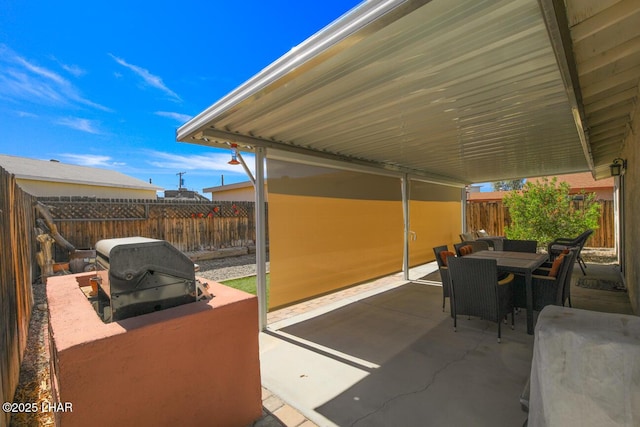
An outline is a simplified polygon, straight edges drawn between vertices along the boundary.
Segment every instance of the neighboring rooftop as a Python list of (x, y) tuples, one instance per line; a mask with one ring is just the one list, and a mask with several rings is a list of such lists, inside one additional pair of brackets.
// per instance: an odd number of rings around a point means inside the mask
[(0, 166), (9, 173), (15, 176), (17, 184), (26, 192), (37, 197), (91, 197), (113, 199), (157, 199), (156, 192), (162, 188), (113, 170), (68, 164), (53, 160), (49, 161), (5, 155), (0, 155)]
[(250, 188), (253, 189), (253, 185), (251, 181), (244, 181), (236, 183), (228, 184), (224, 184), (219, 186), (215, 186), (209, 187), (202, 189), (203, 193), (214, 193), (240, 189)]
[[(614, 179), (611, 177), (598, 180), (594, 180), (590, 172), (561, 175), (556, 176), (558, 183), (565, 182), (569, 184), (571, 188), (579, 191), (580, 189), (591, 190), (613, 188), (614, 184)], [(539, 179), (537, 178), (530, 180), (535, 182)], [(548, 177), (551, 179), (554, 177)]]
[(183, 189), (177, 190), (164, 190), (164, 198), (174, 200), (191, 200), (204, 201), (208, 201), (209, 199), (200, 194), (195, 191)]
[(109, 186), (160, 191), (163, 188), (112, 170), (63, 163), (56, 160), (47, 161), (6, 155), (0, 155), (0, 166), (10, 173), (21, 179), (90, 185)]
[[(218, 202), (223, 201), (235, 201), (233, 202), (248, 201), (252, 202), (255, 201), (255, 191), (253, 183), (250, 181), (237, 182), (239, 183), (226, 184), (218, 186), (208, 187), (203, 189), (203, 193), (211, 193), (211, 200)], [(266, 191), (267, 183), (265, 183), (265, 197), (268, 201), (268, 194)]]
[[(583, 190), (586, 192), (596, 192), (599, 199), (611, 199), (613, 193), (614, 181), (612, 177), (599, 180), (594, 180), (590, 172), (570, 174), (556, 176), (558, 183), (565, 182), (569, 184), (571, 194), (578, 193)], [(493, 192), (470, 192), (468, 199), (476, 201), (497, 200), (501, 200), (505, 195), (510, 193), (507, 191), (495, 191)], [(536, 182), (540, 178), (534, 178), (529, 181)], [(549, 177), (551, 180), (553, 177)]]

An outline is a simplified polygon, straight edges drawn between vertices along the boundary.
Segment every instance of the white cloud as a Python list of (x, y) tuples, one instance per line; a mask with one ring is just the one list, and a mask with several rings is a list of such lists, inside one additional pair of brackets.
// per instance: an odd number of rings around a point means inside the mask
[(130, 64), (123, 59), (109, 53), (109, 56), (115, 61), (122, 66), (129, 69), (141, 78), (148, 85), (162, 91), (170, 97), (177, 101), (182, 101), (182, 99), (174, 92), (165, 85), (162, 79), (158, 76), (152, 74), (147, 70), (141, 67), (131, 64)]
[(71, 84), (62, 77), (56, 73), (47, 69), (40, 67), (29, 62), (23, 58), (15, 55), (14, 59), (17, 64), (22, 65), (26, 69), (39, 76), (45, 79), (48, 79), (61, 86), (68, 86)]
[(24, 58), (17, 54), (6, 45), (0, 43), (0, 96), (16, 101), (25, 101), (33, 103), (61, 105), (82, 105), (105, 111), (111, 110), (84, 97), (78, 88), (59, 74)]
[(180, 123), (184, 123), (188, 121), (188, 120), (192, 118), (192, 116), (184, 114), (174, 112), (170, 112), (158, 111), (153, 114), (155, 114), (159, 116), (170, 118), (175, 120)]
[(112, 168), (110, 167), (126, 165), (125, 163), (119, 162), (115, 162), (111, 157), (103, 155), (77, 154), (64, 153), (59, 155), (60, 157), (65, 159), (74, 164), (77, 164), (82, 166), (99, 167)]
[(30, 112), (24, 111), (16, 111), (16, 114), (20, 117), (24, 118), (25, 117), (30, 118), (34, 118), (39, 117), (35, 114)]
[(86, 70), (83, 69), (76, 65), (68, 65), (56, 60), (61, 67), (66, 71), (72, 75), (76, 77), (80, 77), (86, 74)]
[(96, 122), (91, 120), (81, 118), (73, 117), (69, 117), (65, 118), (61, 118), (54, 123), (64, 126), (81, 131), (93, 134), (98, 134), (102, 133), (98, 130)]
[[(204, 175), (211, 175), (212, 173), (225, 171), (238, 174), (245, 174), (243, 167), (239, 165), (229, 165), (228, 163), (231, 159), (231, 150), (227, 153), (220, 153), (201, 155), (183, 155), (154, 151), (149, 152), (152, 159), (147, 162), (155, 167), (163, 169), (168, 169), (172, 171), (180, 170), (191, 171), (195, 173), (200, 173)], [(241, 154), (250, 170), (254, 173), (254, 169), (255, 157), (251, 154)]]

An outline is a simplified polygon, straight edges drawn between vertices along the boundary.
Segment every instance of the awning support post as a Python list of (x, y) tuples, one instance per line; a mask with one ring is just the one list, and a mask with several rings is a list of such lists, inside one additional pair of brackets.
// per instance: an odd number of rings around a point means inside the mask
[(467, 208), (468, 193), (468, 189), (469, 188), (465, 187), (461, 189), (461, 225), (462, 225), (460, 233), (466, 233), (467, 231), (467, 222), (466, 218)]
[(409, 280), (409, 240), (410, 234), (409, 201), (409, 196), (410, 182), (408, 174), (403, 174), (401, 182), (402, 184), (402, 203), (403, 209), (404, 231), (403, 254), (403, 274), (404, 280)]
[(266, 266), (266, 233), (265, 184), (264, 164), (266, 155), (266, 149), (262, 147), (255, 147), (255, 179), (254, 183), (255, 191), (255, 197), (256, 239), (256, 283), (257, 287), (259, 331), (264, 331), (267, 327)]

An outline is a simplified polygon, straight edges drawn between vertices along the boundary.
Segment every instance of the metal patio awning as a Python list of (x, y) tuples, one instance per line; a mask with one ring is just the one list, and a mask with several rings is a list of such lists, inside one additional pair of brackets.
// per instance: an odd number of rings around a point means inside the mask
[(609, 176), (608, 166), (619, 154), (637, 103), (640, 72), (640, 2), (633, 0), (566, 0), (523, 0), (481, 1), (473, 0), (376, 0), (362, 3), (307, 40), (177, 130), (178, 141), (214, 146), (236, 143), (243, 150), (265, 147), (406, 173), (444, 183), (465, 184), (590, 170), (598, 178)]

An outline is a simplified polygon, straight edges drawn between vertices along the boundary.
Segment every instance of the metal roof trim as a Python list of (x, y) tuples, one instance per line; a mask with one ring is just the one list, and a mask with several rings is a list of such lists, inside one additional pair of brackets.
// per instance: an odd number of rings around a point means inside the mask
[(581, 90), (572, 49), (572, 43), (569, 31), (568, 20), (563, 0), (538, 0), (541, 10), (554, 51), (560, 72), (563, 80), (582, 147), (589, 168), (595, 176), (593, 155), (591, 151)]
[(379, 167), (364, 165), (346, 161), (329, 159), (307, 154), (295, 153), (276, 149), (268, 150), (267, 157), (272, 159), (292, 162), (294, 163), (311, 165), (343, 170), (353, 171), (397, 178), (401, 178), (405, 176), (412, 180), (460, 188), (464, 187), (466, 183), (459, 182), (445, 177), (427, 176), (399, 171), (390, 171)]
[(270, 154), (277, 150), (280, 154), (280, 159), (284, 156), (300, 159), (300, 162), (314, 162), (319, 165), (327, 165), (332, 164), (339, 168), (366, 171), (373, 174), (400, 176), (406, 174), (417, 180), (459, 187), (469, 184), (449, 177), (425, 172), (397, 165), (384, 164), (365, 159), (342, 156), (328, 152), (320, 151), (274, 141), (264, 140), (259, 138), (212, 129), (206, 129), (200, 133), (200, 139), (192, 142), (209, 146), (218, 145), (225, 145), (227, 141), (238, 144), (238, 149), (245, 151), (251, 151), (256, 147), (268, 148), (267, 157), (276, 158), (277, 154)]

